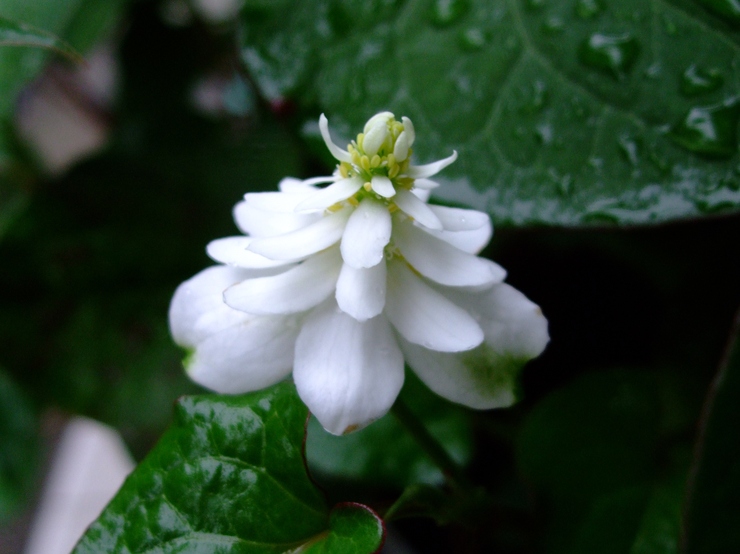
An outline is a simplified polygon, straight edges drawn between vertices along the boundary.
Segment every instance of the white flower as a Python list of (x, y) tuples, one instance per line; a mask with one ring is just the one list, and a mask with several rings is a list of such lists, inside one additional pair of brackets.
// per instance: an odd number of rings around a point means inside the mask
[(300, 397), (329, 433), (342, 434), (363, 426), (387, 413), (404, 383), (404, 360), (433, 391), (450, 400), (479, 410), (507, 406), (514, 402), (513, 388), (517, 372), (524, 362), (540, 354), (548, 341), (547, 322), (538, 307), (504, 281), (506, 273), (498, 264), (475, 255), (489, 242), (492, 230), (488, 215), (477, 211), (426, 204), (430, 190), (439, 185), (428, 179), (454, 161), (457, 155), (423, 166), (409, 165), (416, 133), (410, 120), (385, 112), (372, 116), (359, 136), (344, 151), (332, 142), (324, 115), (318, 123), (327, 146), (339, 163), (333, 175), (305, 180), (286, 178), (279, 185), (279, 192), (250, 193), (233, 209), (237, 226), (247, 235), (219, 239), (208, 244), (208, 255), (221, 264), (204, 270), (178, 287), (170, 308), (170, 327), (176, 342), (192, 351), (185, 365), (192, 380), (221, 393), (240, 393), (267, 387), (292, 373)]

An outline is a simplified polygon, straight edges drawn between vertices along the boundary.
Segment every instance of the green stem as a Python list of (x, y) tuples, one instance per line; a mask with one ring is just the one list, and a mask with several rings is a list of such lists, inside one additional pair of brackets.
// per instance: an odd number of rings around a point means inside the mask
[(452, 459), (436, 438), (432, 436), (424, 425), (419, 419), (399, 397), (395, 402), (391, 410), (393, 414), (401, 424), (414, 438), (426, 453), (441, 470), (451, 485), (460, 490), (469, 490), (474, 487), (464, 474), (461, 467)]

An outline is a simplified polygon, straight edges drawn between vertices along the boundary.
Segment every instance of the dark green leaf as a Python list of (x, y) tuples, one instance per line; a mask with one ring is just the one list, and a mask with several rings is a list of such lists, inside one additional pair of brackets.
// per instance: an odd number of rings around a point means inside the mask
[[(414, 439), (399, 423), (392, 414), (388, 414), (366, 428), (342, 437), (333, 436), (324, 431), (313, 417), (308, 425), (307, 456), (310, 467), (319, 473), (339, 479), (361, 481), (372, 486), (401, 487), (415, 483), (437, 484), (443, 482), (443, 475)], [(408, 372), (401, 396), (424, 423), (431, 434), (443, 445), (454, 460), (462, 465), (468, 462), (472, 454), (472, 432), (465, 412), (434, 395), (412, 373)]]
[(28, 488), (37, 466), (37, 421), (35, 411), (26, 396), (0, 367), (0, 521), (12, 514), (14, 510), (28, 495)]
[(424, 163), (459, 150), (460, 160), (445, 170), (441, 178), (448, 185), (437, 190), (440, 200), (488, 209), (498, 223), (519, 225), (537, 223), (572, 225), (606, 222), (641, 224), (740, 208), (740, 157), (738, 149), (740, 35), (736, 26), (736, 2), (723, 1), (574, 0), (567, 2), (524, 0), (367, 0), (319, 0), (297, 4), (246, 2), (242, 12), (242, 58), (266, 97), (295, 97), (311, 115), (324, 110), (339, 137), (351, 139), (370, 115), (385, 108), (410, 117), (417, 126), (416, 158)]
[(302, 449), (307, 408), (299, 401), (292, 383), (283, 383), (266, 391), (235, 397), (215, 396), (185, 397), (177, 403), (174, 425), (128, 479), (114, 499), (78, 544), (75, 554), (107, 552), (130, 553), (218, 552), (224, 554), (281, 553), (303, 548), (305, 552), (355, 554), (375, 552), (381, 546), (384, 532), (381, 520), (366, 507), (354, 504), (341, 504), (329, 511), (321, 494), (307, 475)]
[(724, 552), (733, 552), (740, 549), (740, 441), (738, 435), (737, 425), (740, 418), (740, 318), (738, 318), (724, 362), (712, 386), (701, 431), (698, 453), (692, 472), (693, 476), (685, 522), (685, 552), (689, 554)]
[(0, 16), (0, 47), (9, 46), (21, 46), (41, 48), (52, 50), (78, 62), (82, 60), (79, 54), (68, 44), (55, 35), (22, 23), (16, 22)]

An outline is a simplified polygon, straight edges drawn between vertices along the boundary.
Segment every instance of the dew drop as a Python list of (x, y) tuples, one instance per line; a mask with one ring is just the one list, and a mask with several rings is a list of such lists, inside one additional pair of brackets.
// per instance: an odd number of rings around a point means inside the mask
[(693, 152), (712, 157), (729, 157), (737, 152), (737, 126), (740, 119), (740, 97), (733, 97), (719, 104), (708, 106), (698, 106), (690, 109), (682, 121), (671, 129), (670, 136), (676, 143)]
[(601, 0), (579, 0), (575, 7), (576, 14), (583, 19), (591, 19), (595, 17), (603, 10), (603, 6)]
[(560, 17), (552, 16), (547, 18), (543, 24), (542, 28), (546, 33), (553, 34), (560, 33), (564, 31), (565, 27), (565, 23)]
[(535, 131), (536, 136), (540, 144), (546, 145), (550, 144), (553, 140), (554, 133), (552, 127), (549, 123), (543, 123), (536, 126)]
[(468, 0), (436, 0), (433, 6), (432, 13), (432, 23), (440, 27), (446, 27), (456, 22), (469, 8)]
[(740, 24), (740, 1), (736, 0), (698, 0), (698, 2), (714, 13), (725, 18), (728, 23), (736, 25)]
[(662, 72), (662, 67), (660, 63), (656, 61), (645, 69), (644, 74), (647, 78), (651, 79), (655, 79), (659, 78)]
[(627, 135), (623, 135), (619, 137), (617, 142), (621, 153), (632, 166), (637, 166), (639, 162), (639, 156), (638, 158), (639, 149), (637, 141), (633, 138)]
[(621, 79), (635, 62), (639, 52), (639, 45), (637, 40), (629, 33), (617, 35), (607, 35), (600, 33), (594, 33), (582, 44), (579, 53), (580, 60), (586, 65), (596, 69), (608, 71), (616, 78)]
[(521, 111), (525, 113), (535, 113), (541, 111), (546, 104), (548, 99), (548, 91), (547, 86), (542, 80), (538, 80), (532, 83), (531, 92), (524, 92), (527, 96), (527, 100), (521, 107)]
[(694, 65), (690, 65), (684, 72), (681, 77), (680, 91), (687, 96), (695, 96), (712, 92), (720, 88), (724, 83), (724, 79), (719, 70), (715, 69), (704, 70)]
[(464, 50), (471, 51), (476, 51), (481, 49), (487, 43), (488, 39), (485, 32), (481, 29), (476, 27), (471, 27), (461, 32), (460, 37), (460, 43)]

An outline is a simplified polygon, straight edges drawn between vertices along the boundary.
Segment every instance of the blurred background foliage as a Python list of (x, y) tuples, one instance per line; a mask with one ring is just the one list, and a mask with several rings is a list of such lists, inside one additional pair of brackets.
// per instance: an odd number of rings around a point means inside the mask
[[(550, 321), (552, 341), (546, 353), (523, 371), (520, 403), (510, 410), (475, 413), (453, 407), (409, 379), (402, 395), (494, 502), (462, 522), (426, 497), (409, 511), (433, 517), (400, 519), (391, 528), (417, 552), (727, 552), (740, 545), (740, 455), (737, 431), (740, 363), (736, 349), (723, 360), (740, 300), (740, 234), (737, 130), (740, 45), (734, 2), (675, 0), (653, 3), (594, 0), (403, 0), (218, 3), (204, 0), (63, 0), (1, 0), (0, 19), (0, 415), (0, 523), (12, 523), (28, 506), (40, 480), (41, 424), (52, 413), (83, 413), (116, 427), (140, 459), (167, 427), (175, 398), (200, 390), (185, 378), (167, 327), (167, 305), (176, 286), (209, 263), (203, 249), (209, 240), (236, 233), (229, 211), (245, 192), (273, 189), (281, 177), (326, 174), (332, 164), (317, 145), (316, 116), (325, 110), (337, 135), (344, 137), (375, 112), (386, 108), (414, 119), (420, 162), (460, 150), (461, 159), (446, 171), (438, 200), (488, 210), (497, 233), (486, 252), (509, 270), (509, 281), (541, 306)], [(340, 441), (309, 425), (308, 462), (332, 499), (368, 502), (382, 512), (413, 483), (439, 486), (443, 478), (389, 415), (365, 430)], [(47, 49), (10, 44), (5, 38), (17, 22), (54, 34), (86, 58), (81, 65)]]

